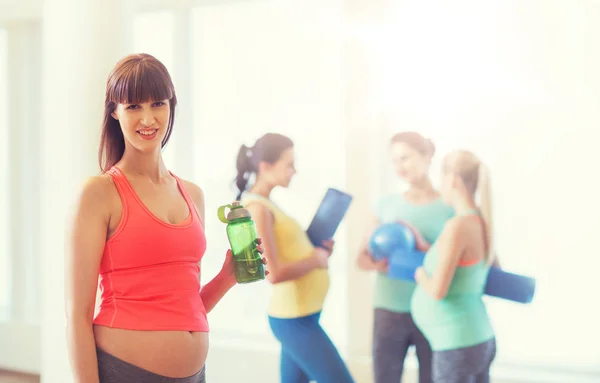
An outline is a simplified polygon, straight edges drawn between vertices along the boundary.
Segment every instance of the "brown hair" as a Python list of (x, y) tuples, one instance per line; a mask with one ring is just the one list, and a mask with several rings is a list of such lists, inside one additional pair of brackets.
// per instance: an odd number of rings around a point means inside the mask
[(431, 140), (427, 138), (416, 132), (410, 131), (396, 133), (391, 139), (391, 144), (398, 143), (404, 143), (426, 156), (431, 158), (435, 153), (435, 146)]
[(258, 166), (262, 161), (272, 164), (278, 161), (284, 151), (294, 146), (293, 141), (288, 137), (280, 134), (272, 133), (267, 133), (258, 139), (252, 147), (242, 145), (239, 150), (236, 163), (237, 173), (235, 181), (239, 192), (236, 199), (240, 199), (242, 194), (247, 188), (250, 175), (258, 172)]
[(100, 166), (102, 172), (106, 172), (121, 159), (125, 150), (125, 140), (120, 127), (119, 121), (112, 116), (118, 104), (137, 104), (152, 101), (169, 100), (170, 108), (170, 115), (166, 134), (161, 144), (161, 148), (166, 145), (172, 132), (177, 101), (173, 83), (166, 67), (154, 57), (148, 54), (134, 54), (125, 57), (118, 62), (109, 75), (106, 87), (104, 116), (98, 158)]

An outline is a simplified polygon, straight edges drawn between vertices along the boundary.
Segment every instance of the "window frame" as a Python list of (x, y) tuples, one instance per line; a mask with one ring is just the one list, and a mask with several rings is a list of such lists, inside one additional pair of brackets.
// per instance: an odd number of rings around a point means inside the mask
[[(9, 163), (10, 159), (8, 147), (9, 136), (8, 127), (10, 119), (9, 94), (8, 77), (9, 79), (8, 62), (8, 32), (0, 23), (0, 119), (0, 130), (2, 130), (0, 137), (0, 142), (3, 146), (0, 150), (0, 156), (4, 157), (0, 159), (0, 163)], [(0, 227), (4, 237), (0, 239), (0, 257), (2, 257), (1, 265), (5, 266), (2, 271), (6, 273), (5, 279), (0, 277), (0, 288), (6, 296), (6, 302), (0, 301), (0, 322), (10, 319), (12, 311), (12, 304), (13, 298), (11, 293), (12, 279), (12, 273), (8, 270), (12, 270), (12, 257), (10, 256), (12, 244), (9, 227), (10, 227), (10, 214), (2, 214), (2, 221)], [(3, 185), (0, 194), (0, 211), (10, 211), (10, 176), (9, 167), (3, 167), (0, 171), (0, 185)]]
[(41, 276), (39, 247), (41, 242), (39, 219), (36, 215), (39, 211), (39, 183), (40, 175), (39, 158), (40, 150), (31, 151), (39, 141), (40, 123), (36, 117), (41, 109), (41, 99), (38, 90), (41, 73), (41, 20), (24, 20), (15, 6), (14, 20), (5, 24), (0, 23), (0, 27), (6, 30), (7, 44), (7, 88), (8, 126), (19, 128), (8, 129), (8, 161), (19, 166), (8, 166), (8, 190), (10, 230), (8, 230), (10, 276), (8, 285), (11, 298), (8, 318), (0, 319), (0, 338), (7, 343), (16, 346), (9, 348), (0, 348), (0, 368), (31, 373), (39, 373), (41, 364), (41, 313), (42, 309), (41, 292), (39, 288)]
[[(347, 272), (348, 264), (354, 264), (351, 260), (347, 259), (347, 242), (345, 238), (346, 224), (343, 223), (336, 234), (339, 245), (336, 246), (336, 254), (333, 259), (330, 273), (332, 281), (332, 287), (329, 295), (328, 300), (335, 299), (340, 311), (344, 312), (348, 301), (339, 295), (347, 278)], [(334, 317), (335, 310), (327, 310), (323, 316), (323, 324), (327, 327), (335, 341), (342, 354), (346, 354), (347, 344), (347, 321), (345, 317), (338, 322)], [(293, 201), (297, 201), (299, 192), (297, 188), (299, 180), (298, 178), (292, 190), (288, 191), (276, 190), (273, 194), (273, 199), (282, 203), (283, 206), (295, 206)], [(292, 208), (286, 210), (296, 218), (303, 226), (307, 226), (310, 212), (306, 211), (296, 211)], [(212, 223), (214, 215), (210, 210), (207, 213), (207, 224), (208, 230), (212, 231), (211, 238), (213, 238), (221, 233), (221, 228), (213, 228), (213, 225), (221, 223)], [(310, 208), (316, 211), (317, 206), (325, 192), (325, 188), (322, 191), (308, 193), (312, 202)], [(241, 130), (233, 133), (236, 137), (240, 137), (240, 141), (235, 145), (248, 144), (252, 144), (252, 142), (243, 142), (242, 139), (254, 140), (257, 137), (245, 135)], [(207, 201), (210, 205), (211, 210), (214, 206), (214, 198), (210, 190), (205, 190)], [(193, 162), (199, 166), (195, 168), (197, 176), (196, 179), (201, 175), (203, 169), (199, 168), (205, 166), (198, 161)], [(266, 331), (265, 335), (269, 340), (272, 336), (268, 328), (268, 324), (266, 320), (266, 313), (264, 313), (264, 323)], [(227, 174), (225, 182), (229, 180), (233, 180), (235, 168), (231, 166), (230, 174)], [(205, 267), (215, 270), (219, 265), (212, 263), (219, 261), (209, 261)], [(234, 165), (234, 150), (228, 150), (227, 158), (231, 158), (231, 164)], [(279, 132), (288, 135), (294, 139), (294, 132), (280, 129)], [(196, 122), (194, 122), (194, 128), (196, 132), (203, 131), (202, 127)], [(301, 163), (307, 160), (298, 155), (298, 164), (302, 167)], [(338, 187), (343, 188), (344, 178), (341, 176)], [(306, 142), (296, 142), (298, 146), (306, 147)], [(233, 188), (229, 194), (231, 199), (235, 196)], [(204, 151), (200, 146), (194, 149), (199, 152)], [(340, 174), (344, 174), (345, 170), (343, 167), (339, 169)], [(212, 254), (209, 249), (210, 256), (218, 257), (220, 254)], [(219, 184), (223, 183), (223, 177), (219, 176)], [(252, 345), (251, 334), (247, 342)], [(306, 172), (312, 171), (310, 167), (305, 167)], [(198, 101), (193, 104), (202, 107)], [(198, 25), (198, 21), (193, 21), (193, 25)], [(198, 63), (194, 63), (194, 67), (198, 69)], [(218, 252), (218, 248), (214, 248), (212, 252)], [(214, 312), (220, 311), (218, 306)], [(199, 42), (194, 42), (196, 46), (200, 44)], [(194, 86), (195, 81), (189, 82)], [(310, 134), (318, 136), (316, 132)], [(206, 183), (200, 187), (207, 187)], [(194, 7), (193, 10), (198, 9), (200, 7)], [(212, 176), (207, 178), (212, 181)], [(210, 272), (208, 273), (207, 277), (210, 277)], [(300, 174), (308, 174), (302, 172)]]

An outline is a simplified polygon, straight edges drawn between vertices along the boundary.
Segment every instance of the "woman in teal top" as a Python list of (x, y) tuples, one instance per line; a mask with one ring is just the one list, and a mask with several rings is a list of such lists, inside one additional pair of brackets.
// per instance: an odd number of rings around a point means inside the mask
[[(487, 170), (477, 157), (466, 151), (457, 151), (447, 156), (444, 161), (441, 188), (442, 197), (455, 209), (456, 216), (447, 222), (440, 236), (427, 251), (423, 266), (415, 271), (417, 286), (411, 304), (414, 321), (428, 340), (433, 350), (432, 363), (432, 376), (435, 383), (489, 383), (489, 369), (496, 352), (495, 335), (482, 298), (490, 266), (495, 260), (492, 253), (491, 207)], [(477, 207), (475, 200), (476, 191), (480, 194), (481, 207)]]
[[(370, 230), (359, 253), (358, 264), (362, 270), (377, 270), (374, 301), (373, 357), (375, 383), (399, 383), (402, 376), (405, 357), (410, 346), (415, 346), (419, 363), (419, 383), (431, 383), (431, 349), (426, 339), (413, 322), (410, 305), (412, 295), (417, 284), (387, 277), (387, 260), (375, 262), (368, 251), (368, 239), (373, 231)], [(398, 175), (411, 186), (406, 193), (391, 195), (378, 200), (372, 229), (383, 223), (401, 221), (405, 222), (421, 233), (428, 243), (435, 242), (445, 223), (453, 214), (452, 209), (442, 201), (439, 194), (433, 187), (428, 175), (431, 160), (435, 150), (432, 142), (415, 132), (402, 132), (393, 136), (391, 145), (392, 159)]]

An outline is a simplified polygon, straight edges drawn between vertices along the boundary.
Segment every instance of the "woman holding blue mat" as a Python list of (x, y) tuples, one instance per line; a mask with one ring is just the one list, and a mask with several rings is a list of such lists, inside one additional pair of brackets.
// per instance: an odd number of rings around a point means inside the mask
[[(354, 383), (353, 379), (334, 345), (319, 323), (320, 316), (329, 286), (328, 261), (333, 249), (332, 239), (323, 242), (323, 247), (314, 247), (303, 228), (270, 200), (271, 191), (276, 187), (288, 187), (293, 176), (296, 172), (294, 165), (294, 146), (292, 140), (282, 135), (269, 133), (258, 139), (253, 147), (242, 146), (238, 153), (236, 183), (239, 190), (238, 198), (251, 213), (268, 260), (269, 280), (273, 285), (273, 294), (270, 300), (268, 311), (270, 326), (274, 335), (281, 344), (281, 383), (307, 383), (314, 381), (321, 383)], [(255, 174), (255, 183), (246, 191), (251, 174)]]
[[(431, 349), (426, 339), (413, 322), (410, 304), (413, 292), (416, 286), (414, 282), (392, 279), (387, 276), (387, 260), (375, 261), (368, 250), (368, 240), (371, 230), (359, 252), (358, 265), (362, 270), (377, 270), (374, 301), (373, 357), (375, 383), (397, 383), (401, 380), (405, 358), (410, 345), (415, 345), (419, 366), (419, 383), (431, 383)], [(443, 202), (438, 192), (433, 186), (428, 174), (435, 148), (432, 142), (416, 132), (401, 132), (392, 137), (391, 144), (392, 161), (400, 178), (410, 185), (408, 191), (402, 194), (396, 193), (380, 199), (376, 206), (372, 229), (383, 223), (402, 221), (421, 234), (425, 241), (431, 243), (436, 240), (447, 220), (453, 216), (453, 210)], [(420, 242), (418, 248), (425, 251)]]
[[(495, 335), (482, 298), (490, 265), (494, 263), (491, 208), (489, 180), (487, 169), (475, 155), (466, 151), (457, 151), (447, 156), (444, 161), (441, 188), (442, 197), (455, 209), (456, 216), (447, 222), (440, 236), (427, 251), (423, 265), (416, 270), (415, 277), (418, 286), (413, 296), (411, 308), (415, 322), (428, 340), (433, 350), (432, 365), (433, 381), (437, 383), (488, 383), (490, 366), (495, 357), (496, 349)], [(475, 204), (475, 192), (480, 194), (480, 207)]]

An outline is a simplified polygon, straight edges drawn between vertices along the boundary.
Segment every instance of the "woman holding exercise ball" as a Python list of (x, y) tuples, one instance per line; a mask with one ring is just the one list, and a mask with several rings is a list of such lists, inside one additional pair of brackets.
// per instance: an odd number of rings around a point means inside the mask
[[(252, 147), (242, 146), (238, 153), (236, 183), (239, 190), (238, 199), (243, 198), (242, 202), (251, 213), (259, 234), (262, 238), (270, 273), (267, 278), (274, 286), (268, 309), (269, 323), (273, 333), (281, 345), (280, 370), (282, 383), (308, 383), (313, 380), (322, 383), (352, 383), (353, 379), (334, 345), (319, 323), (320, 316), (329, 286), (328, 263), (334, 244), (332, 240), (325, 241), (322, 247), (314, 247), (303, 228), (291, 217), (271, 201), (270, 196), (273, 189), (277, 187), (287, 188), (296, 172), (294, 165), (294, 145), (291, 139), (279, 134), (268, 133), (259, 138)], [(255, 182), (246, 193), (250, 175), (255, 175)]]
[[(482, 299), (489, 269), (496, 261), (493, 251), (492, 220), (489, 178), (487, 169), (476, 156), (467, 151), (455, 151), (444, 159), (441, 187), (442, 198), (454, 208), (456, 216), (447, 222), (441, 234), (426, 253), (423, 266), (416, 269), (415, 278), (418, 286), (412, 298), (412, 311), (415, 322), (429, 341), (433, 350), (432, 367), (433, 381), (437, 383), (489, 383), (489, 367), (496, 356), (495, 335)], [(480, 206), (475, 205), (475, 192), (480, 194)]]
[(416, 286), (414, 282), (392, 279), (387, 276), (387, 260), (375, 261), (368, 250), (368, 242), (372, 232), (378, 225), (390, 222), (403, 221), (419, 232), (430, 243), (436, 240), (446, 222), (453, 214), (453, 209), (442, 201), (439, 193), (433, 186), (428, 174), (435, 148), (432, 142), (416, 132), (400, 132), (391, 138), (391, 157), (398, 176), (410, 186), (405, 193), (396, 193), (380, 199), (377, 204), (371, 226), (358, 256), (358, 266), (364, 270), (373, 270), (377, 272), (375, 285), (374, 308), (373, 347), (374, 383), (398, 383), (402, 377), (405, 358), (410, 345), (415, 345), (419, 366), (419, 383), (431, 383), (431, 349), (426, 339), (413, 322), (410, 304), (413, 292)]
[[(146, 53), (127, 56), (119, 61), (108, 77), (99, 158), (102, 175), (91, 177), (84, 185), (77, 201), (69, 233), (65, 275), (66, 285), (67, 341), (74, 381), (78, 383), (205, 383), (204, 365), (209, 348), (207, 315), (236, 283), (232, 253), (228, 250), (221, 270), (214, 279), (200, 286), (200, 263), (206, 248), (204, 229), (204, 195), (197, 185), (179, 178), (166, 168), (161, 153), (173, 130), (177, 100), (170, 74), (161, 62)], [(94, 315), (98, 281), (102, 292), (98, 312)]]

